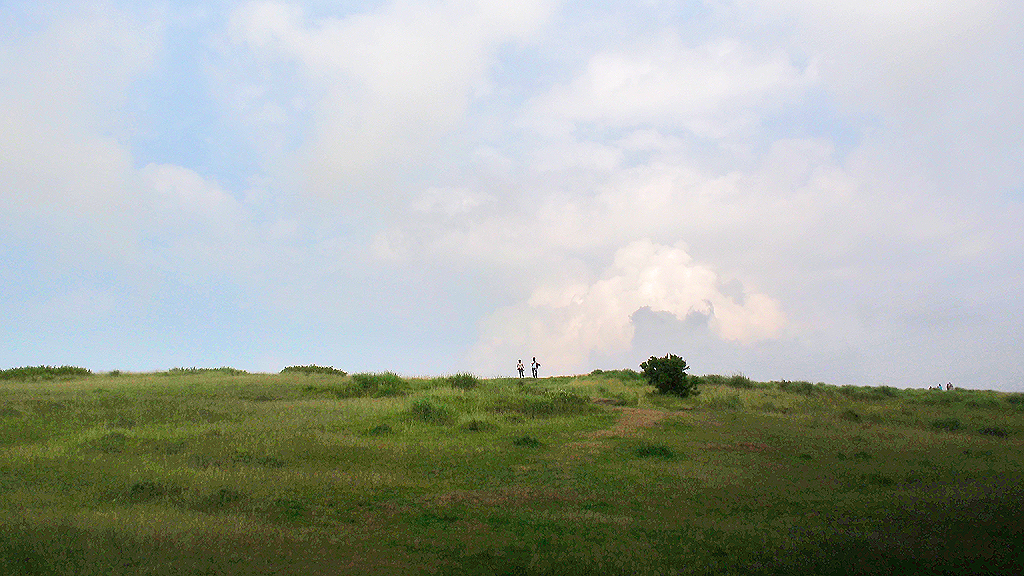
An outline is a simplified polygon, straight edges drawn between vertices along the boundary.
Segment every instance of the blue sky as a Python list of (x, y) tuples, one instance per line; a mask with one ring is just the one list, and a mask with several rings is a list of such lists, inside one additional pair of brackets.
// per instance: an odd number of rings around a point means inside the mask
[(67, 363), (102, 371), (227, 366), (270, 373), (295, 364), (331, 365), (351, 372), (389, 370), (412, 376), (471, 371), (483, 376), (512, 375), (518, 358), (538, 357), (545, 375), (633, 367), (651, 355), (680, 354), (695, 372), (862, 385), (928, 386), (949, 381), (965, 387), (1023, 391), (1024, 197), (1024, 6), (1012, 1), (728, 0), (613, 2), (402, 0), (367, 2), (68, 2), (55, 9), (35, 2), (0, 3), (0, 336), (0, 367)]

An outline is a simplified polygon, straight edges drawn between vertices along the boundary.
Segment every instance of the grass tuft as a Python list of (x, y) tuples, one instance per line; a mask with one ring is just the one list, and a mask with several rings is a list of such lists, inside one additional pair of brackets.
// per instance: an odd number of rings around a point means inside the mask
[(850, 422), (860, 422), (862, 419), (861, 415), (852, 409), (847, 409), (839, 414), (839, 419)]
[(960, 429), (961, 423), (959, 419), (955, 418), (939, 418), (941, 419), (936, 419), (931, 422), (931, 426), (933, 429), (950, 432)]
[(446, 404), (442, 403), (435, 399), (427, 398), (422, 398), (413, 401), (410, 408), (410, 412), (417, 420), (433, 424), (450, 424), (454, 422), (456, 417), (456, 411)]
[(633, 455), (639, 458), (656, 458), (670, 460), (677, 458), (675, 452), (665, 445), (644, 443), (636, 447), (632, 451)]
[(528, 435), (515, 438), (512, 442), (514, 446), (532, 448), (536, 448), (542, 446), (542, 443), (537, 439)]
[(288, 366), (281, 370), (281, 374), (292, 373), (299, 373), (308, 375), (315, 374), (322, 374), (342, 376), (347, 375), (347, 372), (336, 369), (332, 366), (304, 365), (300, 366)]

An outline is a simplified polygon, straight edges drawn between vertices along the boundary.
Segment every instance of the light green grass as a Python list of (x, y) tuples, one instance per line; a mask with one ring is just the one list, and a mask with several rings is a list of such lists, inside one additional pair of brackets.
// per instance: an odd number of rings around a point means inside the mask
[(658, 397), (630, 372), (597, 373), (573, 378), (471, 380), (468, 376), (394, 380), (393, 376), (363, 378), (338, 373), (294, 370), (272, 375), (225, 370), (178, 370), (165, 373), (92, 375), (73, 380), (0, 380), (0, 573), (5, 574), (743, 574), (938, 573), (1011, 574), (1022, 558), (1024, 537), (1018, 517), (1023, 474), (1024, 404), (1014, 395), (974, 391), (883, 390), (785, 382), (757, 383), (743, 377), (704, 377), (699, 397)]

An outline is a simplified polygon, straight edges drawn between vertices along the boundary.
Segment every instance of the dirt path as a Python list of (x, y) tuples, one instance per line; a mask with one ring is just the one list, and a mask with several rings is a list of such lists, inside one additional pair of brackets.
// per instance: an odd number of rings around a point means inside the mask
[(681, 414), (681, 412), (669, 412), (657, 409), (614, 406), (610, 406), (611, 409), (620, 412), (620, 416), (617, 422), (611, 428), (588, 433), (587, 437), (593, 439), (612, 437), (628, 437), (638, 435), (640, 430), (653, 426), (665, 418), (672, 415)]

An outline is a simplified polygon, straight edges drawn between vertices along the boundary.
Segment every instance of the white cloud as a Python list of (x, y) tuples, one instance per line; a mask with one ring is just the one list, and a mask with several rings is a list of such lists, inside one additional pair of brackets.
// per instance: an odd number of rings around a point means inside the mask
[(475, 192), (465, 187), (430, 187), (411, 203), (410, 207), (415, 211), (431, 213), (439, 213), (450, 217), (462, 214), (467, 214), (493, 199), (489, 194)]
[(72, 9), (57, 21), (33, 34), (0, 42), (0, 48), (0, 144), (0, 192), (5, 208), (0, 218), (12, 230), (33, 229), (37, 242), (77, 255), (91, 248), (107, 253), (119, 251), (121, 240), (115, 225), (128, 222), (137, 200), (132, 194), (132, 154), (123, 141), (131, 125), (123, 109), (130, 84), (150, 69), (162, 35), (158, 23), (137, 20), (113, 10), (98, 9), (79, 11)]
[(695, 263), (681, 244), (666, 246), (642, 239), (617, 250), (613, 263), (593, 282), (567, 280), (537, 287), (526, 302), (498, 310), (484, 321), (482, 338), (472, 353), (473, 360), (481, 370), (499, 371), (515, 357), (529, 355), (544, 358), (548, 369), (558, 373), (579, 369), (592, 353), (609, 354), (629, 349), (634, 333), (631, 317), (639, 309), (647, 307), (656, 312), (667, 312), (682, 320), (693, 314), (705, 316), (712, 331), (721, 339), (747, 343), (780, 337), (786, 326), (786, 318), (778, 301), (764, 294), (736, 288), (724, 288), (720, 276), (705, 265)]
[(545, 21), (554, 4), (548, 0), (533, 0), (510, 6), (498, 2), (478, 1), (421, 2), (409, 1), (389, 3), (379, 11), (308, 21), (300, 7), (274, 2), (249, 3), (232, 13), (232, 36), (262, 58), (296, 61), (305, 80), (313, 106), (314, 126), (298, 153), (296, 169), (308, 174), (305, 185), (326, 194), (346, 194), (353, 184), (385, 181), (435, 152), (436, 138), (460, 126), (472, 98), (488, 91), (487, 70), (499, 45), (524, 40)]
[(558, 131), (559, 122), (594, 122), (601, 126), (624, 127), (650, 125), (686, 128), (702, 136), (720, 137), (743, 127), (753, 119), (750, 108), (776, 105), (784, 97), (800, 90), (814, 80), (813, 68), (799, 69), (781, 49), (763, 55), (735, 40), (720, 40), (692, 48), (685, 46), (676, 35), (664, 35), (656, 41), (627, 50), (599, 53), (590, 58), (584, 71), (569, 84), (557, 87), (534, 102), (530, 125), (543, 132)]

